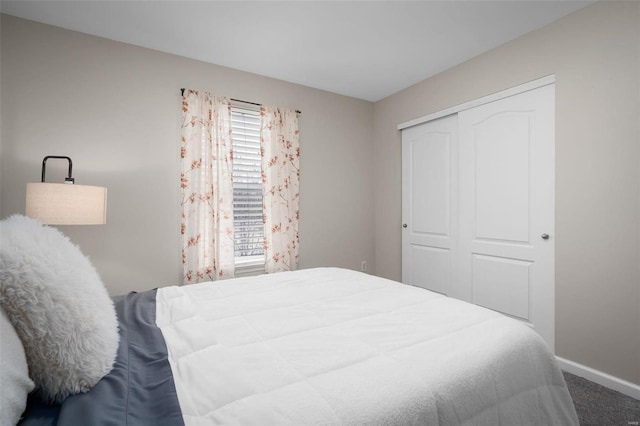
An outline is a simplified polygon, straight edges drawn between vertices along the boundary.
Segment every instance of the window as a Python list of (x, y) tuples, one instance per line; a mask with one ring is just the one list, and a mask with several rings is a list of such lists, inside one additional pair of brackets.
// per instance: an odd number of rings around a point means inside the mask
[(234, 244), (235, 265), (238, 272), (264, 269), (264, 234), (261, 166), (260, 137), (260, 113), (256, 111), (232, 107), (232, 115), (231, 119), (233, 151), (233, 176)]

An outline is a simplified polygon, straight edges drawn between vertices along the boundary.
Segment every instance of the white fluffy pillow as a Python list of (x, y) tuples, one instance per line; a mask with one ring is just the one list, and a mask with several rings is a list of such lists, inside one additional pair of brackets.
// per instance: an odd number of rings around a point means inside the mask
[(96, 271), (89, 261), (71, 241), (56, 229), (24, 216), (13, 216), (0, 222), (0, 304), (7, 314), (22, 342), (28, 362), (30, 375), (44, 400), (57, 403), (72, 394), (89, 391), (111, 369), (115, 360), (119, 339), (115, 309)]
[(28, 368), (23, 347), (19, 338), (8, 319), (4, 311), (0, 308), (0, 425), (13, 425), (17, 424), (26, 406), (28, 394), (33, 390), (34, 384), (28, 375)]

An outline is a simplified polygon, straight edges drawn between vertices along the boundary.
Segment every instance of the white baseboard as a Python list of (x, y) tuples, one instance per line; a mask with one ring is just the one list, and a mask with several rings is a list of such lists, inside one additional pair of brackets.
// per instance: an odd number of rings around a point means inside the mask
[(630, 396), (636, 399), (640, 399), (640, 385), (632, 383), (611, 375), (560, 357), (556, 356), (557, 361), (561, 369), (567, 372), (584, 378), (601, 385), (625, 394)]

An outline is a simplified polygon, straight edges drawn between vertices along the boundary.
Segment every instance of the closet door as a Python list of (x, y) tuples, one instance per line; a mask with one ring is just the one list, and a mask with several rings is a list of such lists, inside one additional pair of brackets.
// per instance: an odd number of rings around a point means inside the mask
[(403, 190), (402, 199), (403, 230), (402, 235), (402, 266), (403, 282), (448, 295), (455, 286), (455, 269), (453, 264), (456, 258), (457, 238), (457, 116), (452, 115), (404, 130), (402, 136), (402, 186)]
[(501, 312), (526, 322), (539, 332), (553, 351), (554, 344), (554, 86), (550, 85), (459, 112), (459, 237), (458, 268), (461, 286), (460, 298)]

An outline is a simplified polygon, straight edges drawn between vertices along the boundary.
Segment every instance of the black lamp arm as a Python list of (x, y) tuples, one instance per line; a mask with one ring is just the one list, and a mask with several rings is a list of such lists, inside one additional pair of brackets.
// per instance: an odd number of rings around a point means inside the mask
[(65, 182), (75, 183), (75, 179), (72, 176), (72, 161), (70, 157), (66, 156), (45, 156), (42, 162), (42, 169), (41, 182), (45, 182), (46, 168), (46, 162), (49, 158), (58, 159), (66, 159), (68, 162), (68, 175), (65, 179)]

